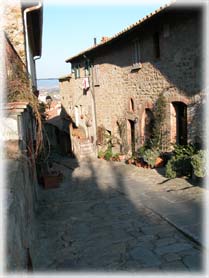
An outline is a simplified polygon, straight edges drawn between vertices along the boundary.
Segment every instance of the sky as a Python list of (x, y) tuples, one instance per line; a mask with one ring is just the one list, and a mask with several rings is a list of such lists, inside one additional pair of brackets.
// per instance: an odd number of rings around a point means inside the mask
[(96, 37), (98, 44), (103, 36), (110, 37), (121, 31), (125, 28), (134, 23), (146, 15), (155, 10), (169, 1), (163, 0), (159, 0), (154, 2), (150, 1), (135, 3), (128, 4), (129, 0), (126, 4), (110, 4), (107, 0), (105, 5), (105, 1), (97, 2), (101, 4), (79, 4), (79, 2), (64, 2), (60, 4), (46, 1), (43, 8), (43, 26), (42, 49), (42, 57), (36, 63), (38, 79), (45, 78), (58, 78), (70, 73), (70, 64), (66, 63), (65, 60), (86, 49), (94, 45), (93, 44), (94, 39)]

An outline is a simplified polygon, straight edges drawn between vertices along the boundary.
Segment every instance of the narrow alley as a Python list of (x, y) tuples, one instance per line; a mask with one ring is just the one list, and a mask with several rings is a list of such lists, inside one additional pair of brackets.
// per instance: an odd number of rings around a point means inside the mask
[[(37, 235), (35, 244), (36, 248), (32, 252), (33, 270), (50, 272), (55, 270), (64, 271), (149, 271), (178, 272), (199, 271), (203, 270), (202, 251), (200, 245), (185, 235), (175, 227), (165, 220), (163, 213), (158, 214), (158, 209), (149, 208), (146, 204), (155, 204), (159, 199), (162, 206), (164, 197), (168, 194), (170, 198), (165, 207), (169, 215), (171, 209), (180, 215), (184, 215), (184, 211), (178, 212), (178, 205), (187, 204), (187, 219), (190, 215), (188, 210), (191, 206), (194, 210), (194, 203), (201, 205), (202, 194), (204, 190), (199, 187), (194, 187), (185, 180), (178, 185), (178, 179), (173, 183), (171, 179), (166, 185), (165, 178), (153, 170), (133, 167), (119, 162), (111, 162), (95, 159), (86, 159), (78, 163), (75, 159), (71, 159), (59, 156), (54, 159), (53, 167), (64, 174), (63, 180), (59, 188), (45, 190), (39, 186), (39, 206), (36, 219)], [(196, 211), (196, 217), (193, 210), (193, 216), (198, 218), (197, 214), (201, 212), (201, 206)], [(146, 196), (152, 197), (152, 202), (146, 202)], [(196, 220), (191, 218), (191, 222)]]
[(208, 176), (207, 159), (207, 119), (206, 115), (208, 87), (203, 77), (205, 54), (202, 40), (205, 29), (203, 24), (208, 8), (206, 3), (178, 6), (178, 1), (134, 4), (130, 2), (126, 5), (107, 3), (100, 5), (88, 3), (83, 5), (64, 3), (52, 5), (43, 0), (8, 0), (1, 4), (2, 18), (2, 60), (2, 74), (0, 80), (2, 92), (1, 126), (2, 158), (2, 193), (2, 253), (4, 258), (1, 262), (3, 275), (16, 272), (21, 275), (47, 273), (53, 274), (95, 272), (139, 273), (168, 274), (195, 274), (199, 277), (206, 277), (207, 243), (204, 226), (208, 191), (206, 180)]

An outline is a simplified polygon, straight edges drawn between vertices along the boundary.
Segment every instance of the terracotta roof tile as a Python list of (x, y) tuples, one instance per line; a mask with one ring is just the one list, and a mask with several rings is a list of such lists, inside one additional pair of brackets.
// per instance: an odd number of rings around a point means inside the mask
[(114, 39), (125, 33), (129, 31), (135, 27), (139, 25), (143, 22), (160, 12), (168, 7), (173, 4), (176, 3), (176, 0), (171, 0), (170, 2), (162, 6), (144, 17), (121, 31), (117, 33), (113, 36), (105, 41), (98, 44), (96, 46), (90, 47), (74, 56), (71, 57), (65, 60), (65, 62), (69, 62), (74, 59), (77, 58), (85, 53), (97, 48), (108, 43)]

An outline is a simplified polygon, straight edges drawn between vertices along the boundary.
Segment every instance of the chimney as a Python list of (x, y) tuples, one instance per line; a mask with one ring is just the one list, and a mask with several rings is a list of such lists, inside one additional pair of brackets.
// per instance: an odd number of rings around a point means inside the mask
[(96, 46), (97, 45), (96, 38), (94, 38), (94, 46)]
[(109, 40), (109, 38), (107, 37), (102, 37), (101, 40), (102, 44), (103, 43)]

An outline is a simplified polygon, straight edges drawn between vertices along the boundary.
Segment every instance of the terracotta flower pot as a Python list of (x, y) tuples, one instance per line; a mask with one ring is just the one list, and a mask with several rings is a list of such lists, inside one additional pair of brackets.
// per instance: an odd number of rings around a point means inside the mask
[(120, 155), (119, 155), (118, 159), (119, 157), (119, 161), (125, 161), (126, 156), (122, 154)]
[(43, 176), (44, 186), (45, 189), (54, 188), (56, 188), (60, 186), (60, 183), (62, 179), (62, 175), (60, 174), (47, 174), (49, 175), (45, 175)]
[(155, 164), (155, 168), (163, 167), (164, 165), (164, 160), (160, 157), (159, 156), (156, 160)]

